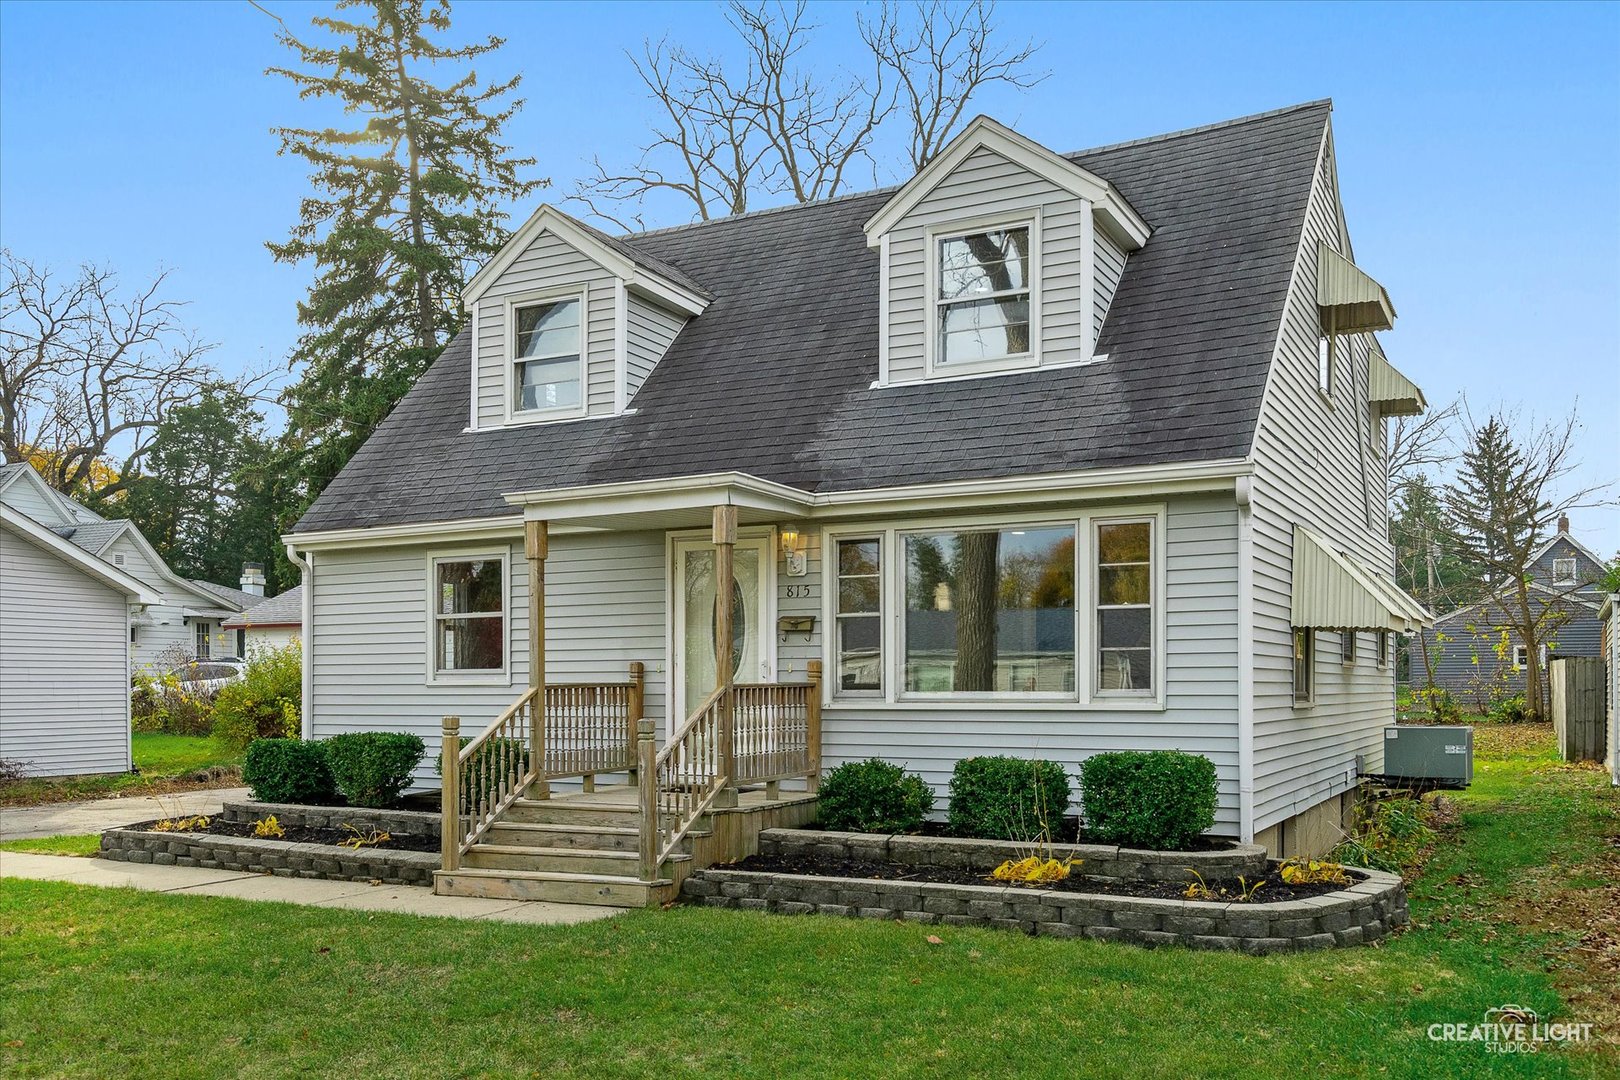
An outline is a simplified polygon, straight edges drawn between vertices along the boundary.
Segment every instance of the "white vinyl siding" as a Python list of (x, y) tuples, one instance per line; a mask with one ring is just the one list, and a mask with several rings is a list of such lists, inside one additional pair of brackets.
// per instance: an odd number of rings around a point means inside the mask
[(929, 232), (989, 216), (1007, 222), (1021, 212), (1039, 212), (1041, 266), (1037, 274), (1040, 333), (1039, 352), (1043, 364), (1080, 360), (1082, 353), (1081, 319), (1091, 313), (1096, 297), (1088, 303), (1081, 297), (1081, 199), (985, 148), (971, 155), (889, 232), (889, 382), (918, 381), (926, 376), (928, 327), (935, 308), (931, 301), (936, 283), (928, 280)]
[[(416, 775), (419, 785), (437, 784), (433, 763), (444, 714), (459, 715), (467, 737), (482, 730), (518, 697), (528, 680), (528, 581), (521, 539), (515, 534), (507, 544), (356, 548), (319, 554), (315, 563), (314, 614), (308, 653), (312, 658), (313, 734), (317, 739), (352, 730), (412, 731), (427, 740), (430, 752)], [(546, 568), (547, 614), (547, 677), (551, 682), (626, 681), (631, 661), (646, 663), (648, 717), (663, 717), (665, 546), (663, 533), (601, 533), (552, 537)], [(503, 684), (429, 685), (425, 676), (428, 662), (426, 564), (431, 557), (486, 552), (506, 548), (511, 566), (507, 641), (511, 677)]]
[(627, 347), (626, 364), (627, 386), (626, 400), (631, 400), (685, 325), (686, 317), (669, 311), (632, 293), (627, 299)]
[(0, 528), (0, 758), (26, 763), (30, 774), (45, 775), (126, 771), (130, 768), (129, 679), (127, 652), (128, 602), (124, 595), (5, 528)]
[(587, 415), (612, 414), (615, 401), (615, 279), (611, 273), (551, 233), (543, 233), (500, 276), (478, 300), (476, 313), (477, 427), (492, 428), (504, 425), (510, 385), (508, 369), (511, 361), (506, 323), (508, 298), (571, 289), (585, 289), (588, 300), (582, 326), (586, 339), (585, 403)]
[(1127, 253), (1102, 230), (1098, 228), (1095, 233), (1094, 256), (1094, 341), (1100, 341), (1105, 320), (1126, 265)]
[[(959, 758), (987, 754), (1034, 756), (1060, 761), (1073, 778), (1082, 759), (1098, 751), (1130, 749), (1175, 749), (1207, 755), (1216, 765), (1220, 792), (1216, 831), (1234, 835), (1238, 828), (1236, 725), (1237, 692), (1236, 509), (1230, 497), (1182, 497), (1168, 502), (1166, 521), (1165, 709), (1145, 710), (1136, 702), (1103, 699), (1082, 707), (1072, 703), (930, 702), (891, 704), (855, 698), (837, 699), (824, 707), (824, 767), (877, 756), (920, 772), (938, 793), (942, 810), (952, 770)], [(858, 536), (861, 526), (828, 526), (842, 535)], [(811, 580), (819, 585), (822, 577), (813, 570)]]
[(40, 523), (52, 528), (69, 523), (72, 519), (66, 509), (48, 492), (43, 490), (25, 473), (15, 477), (0, 496), (0, 500), (14, 509)]
[[(186, 609), (215, 608), (222, 606), (218, 600), (207, 600), (177, 586), (147, 554), (144, 548), (126, 534), (114, 541), (99, 557), (143, 582), (161, 601), (144, 609), (137, 626), (136, 636), (130, 650), (131, 670), (157, 673), (166, 671), (196, 653), (196, 626), (183, 614)], [(223, 630), (218, 619), (208, 622), (210, 651), (213, 656), (235, 655), (234, 633)]]
[[(1256, 802), (1254, 828), (1259, 831), (1355, 786), (1358, 754), (1368, 772), (1382, 768), (1382, 727), (1393, 720), (1394, 682), (1393, 668), (1341, 663), (1338, 633), (1321, 631), (1314, 653), (1312, 699), (1308, 706), (1294, 703), (1291, 609), (1293, 527), (1302, 523), (1376, 568), (1393, 569), (1381, 475), (1368, 468), (1365, 410), (1345, 405), (1367, 400), (1368, 359), (1366, 344), (1344, 336), (1356, 346), (1341, 353), (1332, 403), (1317, 390), (1317, 359), (1321, 327), (1315, 299), (1316, 251), (1321, 239), (1340, 249), (1342, 242), (1330, 143), (1324, 142), (1277, 348), (1257, 428), (1253, 492), (1255, 617), (1254, 716)], [(1365, 633), (1357, 648), (1372, 648), (1373, 635)]]

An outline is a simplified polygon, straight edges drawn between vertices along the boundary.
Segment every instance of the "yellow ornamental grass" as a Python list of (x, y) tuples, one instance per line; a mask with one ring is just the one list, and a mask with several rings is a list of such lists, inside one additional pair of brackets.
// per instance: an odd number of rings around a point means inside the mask
[(995, 880), (1018, 884), (1035, 885), (1052, 883), (1066, 879), (1070, 874), (1070, 866), (1079, 864), (1081, 860), (1074, 858), (1060, 860), (1052, 858), (1042, 859), (1036, 855), (1015, 861), (1009, 859), (996, 867), (991, 876)]
[(1346, 885), (1352, 883), (1341, 864), (1323, 860), (1306, 859), (1301, 857), (1287, 860), (1282, 863), (1280, 869), (1280, 875), (1285, 884), (1294, 885), (1328, 883)]
[(187, 817), (173, 818), (165, 818), (154, 823), (151, 827), (152, 831), (167, 832), (184, 832), (204, 830), (208, 828), (210, 821), (209, 817), (201, 815)]
[(285, 829), (279, 822), (275, 815), (271, 815), (264, 819), (256, 820), (254, 824), (254, 836), (262, 838), (279, 838), (285, 836)]

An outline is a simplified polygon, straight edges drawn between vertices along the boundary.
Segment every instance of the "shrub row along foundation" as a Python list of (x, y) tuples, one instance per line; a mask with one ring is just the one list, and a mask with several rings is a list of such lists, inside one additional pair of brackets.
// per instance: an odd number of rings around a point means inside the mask
[(271, 874), (275, 876), (356, 881), (379, 881), (384, 884), (431, 886), (434, 871), (440, 868), (438, 853), (372, 848), (352, 849), (330, 845), (291, 843), (273, 840), (194, 833), (166, 833), (132, 829), (114, 829), (103, 833), (101, 856), (111, 860)]
[[(1029, 845), (1013, 844), (1008, 841), (786, 829), (773, 829), (760, 833), (760, 854), (774, 856), (813, 856), (981, 871), (987, 875), (1004, 861), (1030, 855)], [(1051, 852), (1058, 857), (1073, 856), (1083, 861), (1073, 872), (1087, 878), (1109, 881), (1191, 882), (1190, 867), (1209, 882), (1234, 881), (1240, 876), (1260, 877), (1269, 869), (1264, 847), (1236, 844), (1222, 849), (1206, 851), (1151, 851), (1092, 844), (1055, 844)]]

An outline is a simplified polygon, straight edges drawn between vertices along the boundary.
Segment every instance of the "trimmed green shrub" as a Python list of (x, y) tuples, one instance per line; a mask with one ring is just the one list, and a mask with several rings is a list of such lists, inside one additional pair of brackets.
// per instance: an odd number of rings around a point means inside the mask
[(289, 738), (271, 738), (254, 741), (248, 748), (241, 773), (255, 801), (312, 805), (335, 805), (341, 800), (328, 762), (325, 743)]
[(1170, 850), (1185, 849), (1213, 825), (1217, 798), (1215, 765), (1205, 756), (1175, 751), (1120, 751), (1093, 755), (1082, 763), (1080, 775), (1082, 805), (1088, 838), (1134, 848)]
[(905, 772), (900, 766), (874, 758), (865, 761), (844, 763), (828, 772), (819, 787), (818, 816), (821, 824), (829, 830), (880, 833), (909, 833), (919, 831), (934, 802), (934, 792), (919, 775)]
[(352, 805), (377, 808), (391, 807), (411, 783), (412, 776), (425, 751), (425, 744), (420, 737), (409, 733), (360, 732), (341, 734), (325, 740), (327, 758), (340, 791)]
[(300, 730), (301, 681), (302, 658), (300, 645), (295, 642), (285, 647), (256, 653), (244, 670), (243, 678), (223, 686), (213, 701), (213, 736), (221, 742), (235, 748), (247, 746), (256, 739), (294, 737)]
[(951, 831), (957, 836), (1024, 841), (1051, 840), (1057, 837), (1071, 797), (1070, 779), (1060, 764), (1050, 761), (1001, 756), (987, 756), (962, 759), (956, 764), (950, 785), (948, 820)]
[(1527, 699), (1523, 694), (1499, 699), (1492, 703), (1488, 715), (1489, 719), (1496, 722), (1511, 723), (1520, 723), (1528, 720), (1528, 710)]

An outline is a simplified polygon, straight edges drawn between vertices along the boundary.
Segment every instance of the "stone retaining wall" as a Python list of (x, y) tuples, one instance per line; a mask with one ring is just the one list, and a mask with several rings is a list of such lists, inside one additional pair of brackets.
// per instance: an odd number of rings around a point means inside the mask
[(432, 885), (433, 873), (441, 867), (438, 853), (370, 848), (355, 850), (330, 845), (195, 833), (163, 833), (123, 827), (102, 833), (101, 857), (118, 861), (201, 867), (291, 877), (380, 882), (390, 885)]
[(245, 801), (224, 803), (220, 816), (227, 821), (249, 824), (273, 815), (283, 827), (340, 828), (346, 823), (361, 829), (374, 829), (400, 835), (427, 836), (436, 840), (442, 836), (442, 821), (439, 813), (405, 810), (318, 806)]
[[(760, 833), (760, 854), (776, 856), (815, 856), (975, 870), (987, 874), (1004, 861), (1028, 855), (1029, 846), (1006, 841), (902, 835), (885, 835), (800, 829), (774, 829)], [(1257, 845), (1234, 844), (1227, 848), (1208, 851), (1161, 852), (1092, 844), (1070, 845), (1054, 844), (1054, 855), (1072, 854), (1083, 862), (1073, 871), (1081, 876), (1104, 881), (1165, 881), (1185, 884), (1193, 880), (1187, 869), (1196, 869), (1206, 882), (1234, 881), (1241, 875), (1252, 879), (1264, 875), (1268, 867), (1265, 849)]]
[(763, 873), (715, 867), (694, 872), (682, 885), (682, 898), (703, 905), (787, 914), (815, 914), (1014, 929), (1029, 934), (1116, 940), (1147, 946), (1178, 944), (1197, 949), (1238, 950), (1255, 954), (1362, 944), (1375, 941), (1408, 921), (1407, 903), (1400, 877), (1377, 871), (1356, 871), (1364, 878), (1346, 889), (1321, 896), (1275, 903), (1208, 902), (1127, 897), (998, 886), (971, 886)]

